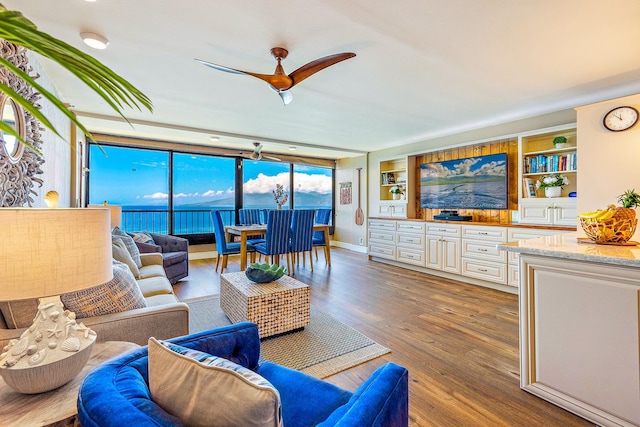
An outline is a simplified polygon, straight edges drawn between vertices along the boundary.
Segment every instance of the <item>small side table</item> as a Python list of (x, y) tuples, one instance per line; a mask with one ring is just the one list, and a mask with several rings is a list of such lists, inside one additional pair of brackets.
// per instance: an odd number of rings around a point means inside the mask
[(79, 388), (86, 375), (94, 368), (103, 362), (129, 350), (140, 347), (136, 344), (127, 342), (112, 341), (95, 344), (90, 359), (78, 375), (70, 382), (54, 390), (39, 394), (23, 394), (16, 392), (8, 387), (5, 382), (0, 379), (0, 425), (8, 427), (44, 426), (64, 427), (80, 425), (77, 419), (77, 400)]
[(220, 276), (220, 307), (230, 320), (234, 323), (247, 320), (256, 323), (258, 327), (260, 338), (268, 337), (297, 329), (303, 328), (310, 323), (310, 290), (308, 285), (286, 275), (275, 281), (269, 283), (257, 284), (249, 280), (243, 272), (225, 273)]

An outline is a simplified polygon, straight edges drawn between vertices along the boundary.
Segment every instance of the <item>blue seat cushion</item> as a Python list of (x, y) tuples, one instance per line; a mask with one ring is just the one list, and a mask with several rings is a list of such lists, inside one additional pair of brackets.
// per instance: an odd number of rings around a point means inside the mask
[(352, 393), (334, 385), (298, 371), (269, 362), (264, 362), (256, 372), (269, 381), (279, 391), (282, 407), (283, 423), (285, 427), (306, 427), (313, 426), (325, 420), (338, 408), (346, 404), (352, 398)]

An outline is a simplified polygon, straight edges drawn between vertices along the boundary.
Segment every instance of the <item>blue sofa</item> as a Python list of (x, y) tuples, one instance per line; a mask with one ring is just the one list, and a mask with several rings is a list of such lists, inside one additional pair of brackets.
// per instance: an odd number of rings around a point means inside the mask
[[(253, 370), (271, 382), (280, 394), (284, 427), (309, 426), (350, 426), (354, 427), (377, 426), (408, 426), (408, 370), (393, 363), (387, 363), (379, 368), (353, 393), (300, 372), (269, 362), (259, 364), (260, 344), (257, 327), (254, 323), (244, 322), (169, 340), (180, 345), (223, 357)], [(145, 346), (122, 355), (99, 366), (84, 379), (78, 395), (78, 416), (83, 427), (106, 426), (178, 426), (185, 425), (180, 420), (166, 412), (151, 400), (148, 384), (147, 350)]]

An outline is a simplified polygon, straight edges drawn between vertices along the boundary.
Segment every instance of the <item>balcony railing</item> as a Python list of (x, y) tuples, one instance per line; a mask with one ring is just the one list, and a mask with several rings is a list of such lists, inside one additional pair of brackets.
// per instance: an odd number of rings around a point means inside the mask
[[(146, 231), (155, 233), (181, 235), (214, 233), (214, 229), (210, 213), (216, 209), (190, 210), (173, 210), (173, 230), (169, 229), (169, 223), (170, 214), (169, 210), (128, 210), (124, 209), (122, 212), (122, 229), (129, 232)], [(230, 225), (235, 223), (235, 210), (219, 210), (222, 215), (223, 221), (225, 225)]]

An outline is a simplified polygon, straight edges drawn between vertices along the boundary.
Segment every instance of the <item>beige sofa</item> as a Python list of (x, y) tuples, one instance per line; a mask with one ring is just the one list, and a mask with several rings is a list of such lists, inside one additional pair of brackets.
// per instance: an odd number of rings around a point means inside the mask
[[(189, 313), (187, 304), (178, 301), (166, 276), (163, 267), (163, 259), (160, 253), (141, 254), (142, 267), (140, 269), (140, 277), (136, 280), (144, 297), (147, 307), (92, 317), (78, 318), (78, 322), (82, 322), (97, 333), (97, 341), (125, 341), (146, 345), (149, 337), (153, 336), (160, 339), (164, 339), (189, 334)], [(14, 325), (28, 326), (34, 318), (37, 308), (37, 300), (26, 300), (7, 303), (0, 301), (0, 349), (6, 345), (10, 339), (18, 338), (26, 328), (9, 328)]]

